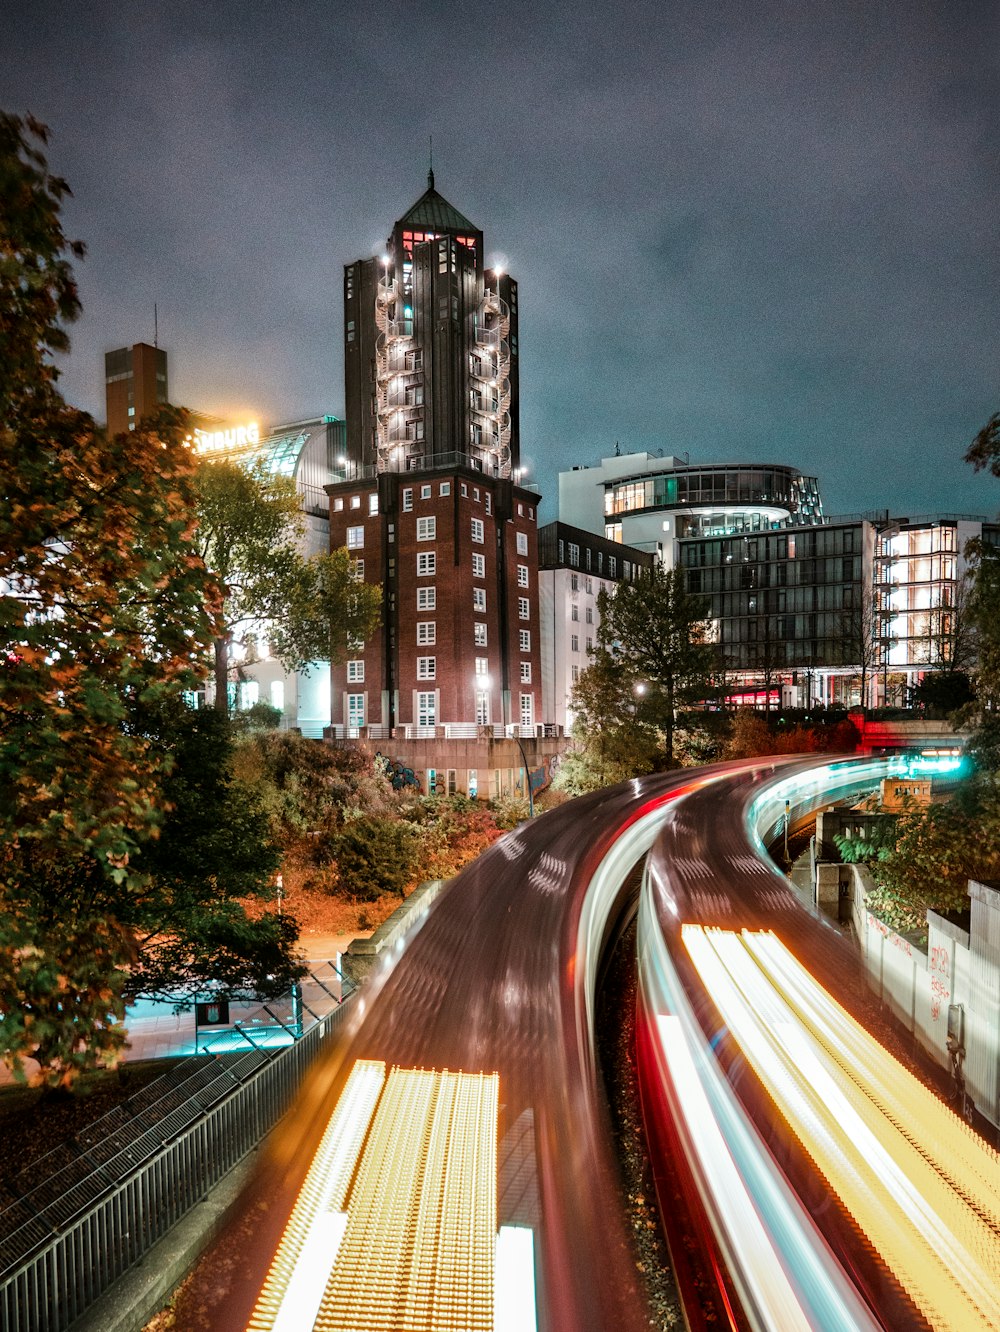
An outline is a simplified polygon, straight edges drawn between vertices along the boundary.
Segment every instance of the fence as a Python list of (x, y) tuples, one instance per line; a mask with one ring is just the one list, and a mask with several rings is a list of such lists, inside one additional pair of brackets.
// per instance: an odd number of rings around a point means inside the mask
[[(0, 1212), (0, 1224), (6, 1222), (0, 1241), (0, 1327), (6, 1332), (64, 1332), (262, 1140), (290, 1105), (307, 1068), (319, 1050), (336, 1038), (347, 1006), (343, 1005), (315, 1021), (292, 1044), (270, 1051), (258, 1043), (245, 1051), (183, 1061), (193, 1066), (182, 1080), (175, 1073), (147, 1110), (148, 1127), (140, 1116), (124, 1143), (116, 1134), (103, 1138), (92, 1131), (76, 1140), (83, 1150), (75, 1161)], [(160, 1079), (133, 1100), (150, 1096)]]

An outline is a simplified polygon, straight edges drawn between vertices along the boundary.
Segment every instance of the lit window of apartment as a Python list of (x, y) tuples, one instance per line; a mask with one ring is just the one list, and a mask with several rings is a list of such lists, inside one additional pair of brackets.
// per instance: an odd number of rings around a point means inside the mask
[(351, 560), (350, 565), (350, 575), (353, 581), (360, 582), (364, 582), (365, 568), (365, 561), (361, 558), (356, 558)]
[(527, 565), (519, 564), (517, 567), (517, 585), (525, 588), (529, 586), (529, 571)]
[(486, 592), (484, 588), (475, 587), (473, 590), (473, 609), (478, 612), (486, 612)]
[(340, 512), (344, 510), (344, 502), (342, 497), (336, 497), (333, 502), (333, 508), (335, 512)]
[(417, 526), (416, 537), (417, 541), (426, 541), (436, 539), (436, 518), (432, 516), (428, 517), (421, 517), (417, 519)]
[(520, 725), (528, 727), (533, 726), (534, 722), (534, 696), (530, 693), (522, 693), (520, 696)]
[(519, 531), (516, 535), (516, 548), (518, 556), (527, 556), (528, 552), (528, 541), (527, 534)]
[(487, 646), (487, 624), (484, 622), (474, 622), (474, 646)]
[(421, 621), (416, 624), (417, 633), (416, 640), (418, 645), (432, 645), (436, 643), (436, 621)]
[(435, 575), (436, 569), (436, 554), (432, 550), (431, 552), (420, 552), (417, 556), (417, 577), (430, 577)]
[(417, 692), (417, 725), (422, 726), (432, 726), (436, 724), (436, 691)]
[(363, 727), (365, 723), (365, 694), (352, 693), (347, 695), (347, 726), (354, 728)]
[(350, 506), (352, 510), (360, 509), (361, 505), (361, 495), (355, 495), (351, 497)]
[(404, 488), (402, 491), (402, 511), (407, 512), (411, 511), (413, 506), (413, 493), (412, 488)]
[(475, 674), (479, 677), (486, 677), (489, 673), (489, 659), (486, 657), (475, 657)]
[(364, 530), (363, 526), (352, 526), (347, 528), (346, 537), (346, 545), (348, 549), (361, 549), (364, 545)]
[(482, 544), (484, 541), (484, 525), (483, 520), (475, 518), (471, 518), (471, 535), (473, 543)]
[(530, 603), (528, 598), (522, 597), (518, 599), (518, 613), (519, 619), (525, 620), (530, 619)]
[(422, 656), (417, 658), (417, 680), (432, 680), (436, 678), (436, 658), (432, 656)]
[(523, 629), (519, 631), (519, 650), (522, 652), (530, 652), (531, 648), (531, 635), (530, 630)]
[(518, 503), (517, 509), (518, 511), (518, 516), (524, 516), (524, 508), (523, 503)]
[(421, 587), (417, 589), (417, 610), (420, 611), (436, 610), (436, 588), (432, 586), (429, 587)]
[(479, 578), (485, 578), (486, 574), (485, 565), (485, 556), (480, 553), (473, 553), (472, 558), (472, 572), (474, 577)]
[(365, 675), (365, 664), (363, 659), (356, 659), (347, 661), (347, 681), (350, 683), (360, 683), (364, 681)]
[(374, 492), (369, 495), (368, 511), (370, 516), (378, 515), (379, 510), (379, 502), (377, 492)]
[(521, 683), (531, 683), (531, 665), (530, 661), (520, 661), (520, 679)]

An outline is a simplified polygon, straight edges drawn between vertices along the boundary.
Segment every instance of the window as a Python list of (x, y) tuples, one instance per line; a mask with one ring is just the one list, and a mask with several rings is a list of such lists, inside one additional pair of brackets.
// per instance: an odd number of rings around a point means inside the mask
[(484, 524), (482, 520), (475, 518), (471, 520), (471, 529), (472, 541), (481, 545), (484, 541)]
[(609, 576), (613, 579), (617, 577), (617, 557), (613, 556), (609, 556)]
[(378, 514), (379, 510), (379, 502), (377, 492), (373, 492), (369, 496), (368, 508), (369, 514), (373, 516)]
[(484, 588), (473, 587), (473, 610), (484, 613), (486, 610), (486, 592)]
[(429, 552), (420, 552), (417, 556), (417, 577), (430, 577), (435, 575), (436, 569), (436, 556), (434, 551)]
[(523, 629), (519, 631), (519, 650), (522, 652), (530, 652), (531, 648), (531, 637), (530, 630)]
[(272, 706), (282, 711), (284, 710), (285, 688), (285, 684), (283, 680), (273, 680), (270, 686), (270, 701)]
[(531, 683), (531, 665), (530, 661), (520, 661), (520, 679), (521, 683)]
[[(587, 570), (590, 570), (592, 566), (592, 553), (591, 548), (587, 547), (585, 553), (585, 566)], [(591, 580), (588, 579), (588, 585)], [(588, 586), (588, 592), (590, 589)]]
[(593, 624), (593, 609), (590, 605), (585, 608), (585, 619), (587, 624)]
[(528, 552), (528, 541), (527, 534), (519, 531), (516, 535), (516, 546), (517, 554), (521, 556), (527, 556)]
[(589, 636), (586, 639), (586, 649), (589, 655), (593, 652), (593, 638)]
[(417, 657), (417, 680), (432, 680), (436, 678), (436, 657)]
[(432, 486), (428, 484), (421, 485), (420, 499), (431, 499)]
[(346, 539), (346, 545), (348, 549), (361, 549), (364, 545), (364, 530), (363, 526), (352, 526), (347, 528)]
[(570, 581), (571, 591), (575, 593), (579, 591), (579, 576), (575, 573), (571, 575)]
[(475, 657), (475, 674), (479, 677), (486, 677), (489, 673), (489, 660), (485, 657)]
[(351, 559), (350, 566), (350, 577), (354, 582), (364, 582), (365, 566), (365, 560), (360, 558)]
[(460, 485), (460, 492), (462, 497), (467, 497), (468, 493), (468, 488), (466, 483), (463, 481)]
[(436, 724), (436, 695), (435, 691), (417, 692), (417, 725), (422, 726), (432, 726)]
[(417, 645), (432, 645), (436, 643), (436, 621), (423, 621), (417, 623)]
[(451, 486), (449, 481), (440, 482), (439, 489), (439, 495), (443, 497), (445, 496), (449, 496), (451, 491)]
[(480, 498), (480, 492), (478, 488), (474, 487), (473, 490), (473, 496), (474, 502), (479, 502)]
[(522, 726), (532, 727), (534, 723), (533, 694), (529, 693), (522, 693), (520, 696), (520, 722)]
[(518, 613), (519, 619), (526, 620), (530, 618), (530, 606), (529, 599), (522, 597), (518, 599)]
[(485, 556), (480, 553), (473, 553), (472, 558), (472, 572), (474, 577), (479, 578), (485, 578)]
[(523, 503), (518, 503), (517, 510), (518, 508), (518, 516), (523, 516), (524, 512), (524, 508)]
[(361, 652), (364, 648), (364, 641), (361, 637), (348, 636), (347, 641), (347, 645), (348, 651)]
[(485, 507), (486, 514), (492, 514), (492, 495), (488, 492), (484, 495)]
[(593, 583), (591, 578), (588, 576), (585, 580), (585, 589), (588, 594), (592, 594), (593, 590)]
[(457, 792), (457, 770), (451, 769), (447, 769), (446, 786), (447, 796), (454, 796)]
[(469, 799), (476, 799), (478, 795), (478, 769), (468, 769), (468, 781), (467, 785)]
[(436, 536), (436, 518), (432, 516), (429, 517), (421, 517), (417, 519), (417, 530), (416, 537), (417, 541), (435, 540)]
[(573, 604), (571, 607), (571, 619), (574, 623), (579, 621), (579, 609), (577, 605)]
[(413, 493), (412, 488), (404, 488), (402, 492), (402, 511), (407, 512), (412, 511), (413, 499)]
[(485, 622), (474, 622), (474, 642), (475, 646), (487, 646), (487, 626)]
[(430, 587), (422, 587), (417, 589), (417, 610), (420, 611), (436, 610), (436, 588), (432, 586)]
[(361, 505), (361, 495), (355, 495), (351, 497), (350, 506), (352, 510), (360, 509)]
[(344, 502), (342, 497), (334, 498), (333, 505), (334, 512), (341, 512), (344, 508)]
[(574, 633), (571, 637), (571, 651), (575, 652), (579, 652), (579, 636)]
[(477, 725), (489, 725), (490, 719), (489, 694), (487, 690), (484, 689), (475, 691), (476, 701), (476, 719)]
[(347, 725), (352, 728), (363, 727), (365, 723), (365, 694), (352, 693), (347, 695)]
[(517, 568), (517, 586), (525, 588), (529, 586), (529, 571), (527, 565), (519, 564)]
[(365, 661), (356, 659), (347, 661), (347, 681), (350, 683), (359, 683), (363, 682), (365, 677), (364, 673)]
[(578, 544), (570, 542), (568, 546), (569, 564), (574, 567), (578, 567), (580, 560), (580, 548)]
[(571, 665), (571, 682), (575, 684), (579, 681), (580, 668), (578, 665)]

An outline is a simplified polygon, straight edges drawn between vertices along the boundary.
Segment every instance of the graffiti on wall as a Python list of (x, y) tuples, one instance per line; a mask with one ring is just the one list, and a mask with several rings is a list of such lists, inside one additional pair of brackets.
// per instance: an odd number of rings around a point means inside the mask
[(374, 757), (376, 765), (380, 767), (391, 783), (394, 790), (398, 791), (410, 787), (419, 789), (419, 783), (412, 768), (404, 765), (397, 760), (387, 757), (377, 751)]

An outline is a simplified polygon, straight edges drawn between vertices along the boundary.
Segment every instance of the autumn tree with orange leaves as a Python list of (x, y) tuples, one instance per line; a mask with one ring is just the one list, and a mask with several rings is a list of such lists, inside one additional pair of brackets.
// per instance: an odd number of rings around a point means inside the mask
[(0, 580), (0, 1056), (21, 1075), (26, 1056), (39, 1060), (38, 1082), (68, 1086), (82, 1070), (113, 1062), (125, 1040), (123, 987), (135, 955), (137, 932), (115, 906), (141, 896), (140, 846), (155, 834), (166, 813), (160, 783), (171, 761), (163, 746), (126, 722), (132, 709), (167, 704), (199, 680), (211, 641), (219, 594), (194, 547), (194, 466), (179, 413), (167, 412), (126, 435), (110, 436), (87, 415), (65, 404), (57, 389), (52, 355), (69, 347), (65, 328), (80, 311), (71, 263), (84, 249), (65, 237), (59, 213), (69, 187), (49, 171), (44, 152), (46, 129), (33, 120), (0, 113)]

